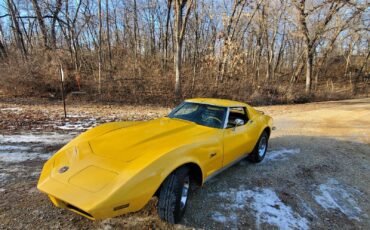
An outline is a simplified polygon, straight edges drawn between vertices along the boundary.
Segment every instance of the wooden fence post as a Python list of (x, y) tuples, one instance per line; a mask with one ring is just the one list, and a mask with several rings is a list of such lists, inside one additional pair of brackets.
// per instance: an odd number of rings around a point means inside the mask
[(60, 69), (61, 83), (61, 91), (63, 104), (64, 112), (64, 117), (67, 118), (66, 107), (64, 92), (65, 91), (64, 88), (64, 73), (62, 65), (60, 65)]

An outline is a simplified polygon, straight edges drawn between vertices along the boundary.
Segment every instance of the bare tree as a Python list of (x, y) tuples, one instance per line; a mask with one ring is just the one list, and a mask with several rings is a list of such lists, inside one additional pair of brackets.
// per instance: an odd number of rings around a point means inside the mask
[(51, 33), (51, 46), (54, 50), (57, 46), (56, 35), (56, 23), (58, 19), (58, 16), (62, 8), (62, 0), (57, 0), (56, 2), (54, 11), (52, 13)]
[(112, 68), (113, 70), (112, 63), (112, 54), (111, 49), (110, 32), (109, 14), (109, 5), (108, 0), (105, 1), (106, 15), (106, 21), (107, 39), (108, 50), (109, 60), (109, 71), (108, 69), (110, 80), (112, 77)]
[[(190, 10), (192, 6), (193, 2), (193, 0), (187, 1), (189, 0), (175, 0), (174, 4), (175, 20), (175, 37), (176, 49), (174, 57), (175, 75), (175, 94), (177, 98), (181, 98), (181, 69), (183, 41), (187, 22), (188, 19), (190, 14)], [(185, 13), (184, 15), (184, 11), (185, 9)]]
[(329, 9), (322, 21), (318, 23), (316, 30), (310, 32), (307, 25), (308, 18), (309, 12), (306, 8), (306, 0), (294, 0), (295, 6), (298, 12), (298, 22), (305, 45), (304, 51), (306, 63), (306, 88), (305, 86), (306, 93), (311, 93), (311, 85), (313, 69), (313, 64), (316, 45), (316, 42), (323, 33), (324, 33), (327, 26), (331, 21), (333, 17), (345, 4), (341, 2), (334, 1), (330, 1), (324, 2), (318, 6), (314, 8), (311, 12), (318, 9), (323, 8), (326, 4), (330, 4)]
[(216, 85), (219, 79), (222, 82), (224, 77), (227, 66), (227, 60), (229, 59), (230, 51), (230, 47), (234, 37), (236, 29), (240, 20), (241, 15), (243, 11), (244, 6), (246, 5), (246, 1), (244, 0), (234, 0), (232, 11), (231, 15), (229, 17), (228, 22), (226, 26), (225, 39), (224, 41), (225, 43), (222, 54), (223, 55), (220, 66), (220, 76), (218, 80), (217, 78), (216, 80)]
[(48, 34), (46, 26), (42, 15), (40, 7), (37, 0), (32, 0), (32, 4), (40, 27), (42, 36), (43, 44), (45, 48), (48, 48)]
[(7, 4), (10, 15), (12, 20), (11, 19), (13, 33), (15, 38), (18, 49), (20, 50), (23, 57), (26, 58), (27, 58), (27, 51), (24, 43), (23, 36), (23, 35), (20, 28), (17, 15), (17, 11), (15, 6), (13, 0), (7, 0)]
[(4, 45), (5, 43), (3, 39), (4, 39), (4, 36), (1, 21), (0, 22), (0, 58), (4, 59), (8, 57), (7, 51), (5, 45)]
[(167, 0), (167, 7), (166, 22), (166, 26), (165, 39), (165, 43), (164, 47), (165, 51), (165, 68), (167, 68), (168, 52), (168, 45), (169, 31), (169, 27), (171, 12), (172, 4), (172, 0)]
[(98, 0), (98, 9), (99, 27), (99, 34), (98, 43), (99, 41), (98, 48), (98, 91), (101, 96), (102, 93), (102, 88), (101, 84), (102, 74), (102, 19), (101, 4), (101, 0)]
[[(121, 98), (133, 101), (149, 101), (159, 97), (165, 101), (191, 96), (224, 97), (237, 99), (283, 101), (318, 94), (326, 90), (332, 94), (345, 91), (349, 94), (363, 94), (369, 69), (368, 60), (369, 47), (367, 3), (363, 1), (305, 0), (260, 0), (256, 1), (244, 0), (222, 1), (196, 0), (107, 0), (103, 1), (77, 0), (39, 0), (23, 1), (5, 0), (7, 11), (0, 15), (0, 75), (11, 72), (19, 77), (14, 77), (26, 86), (38, 81), (46, 90), (50, 90), (52, 84), (51, 67), (56, 57), (60, 57), (69, 79), (75, 79), (79, 90), (82, 76), (84, 81), (84, 90), (110, 99)], [(75, 85), (67, 82), (68, 89), (75, 90)], [(167, 62), (172, 58), (174, 63), (173, 68)], [(47, 56), (41, 51), (48, 48)], [(15, 66), (20, 67), (15, 71), (10, 71)], [(5, 75), (4, 79), (11, 78)]]

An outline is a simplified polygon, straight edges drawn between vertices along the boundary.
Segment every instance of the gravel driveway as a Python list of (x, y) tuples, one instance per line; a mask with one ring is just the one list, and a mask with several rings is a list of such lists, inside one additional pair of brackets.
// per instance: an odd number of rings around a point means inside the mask
[(156, 214), (154, 199), (140, 212), (106, 220), (93, 222), (70, 212), (53, 207), (47, 197), (36, 190), (36, 185), (40, 170), (45, 160), (60, 147), (80, 132), (89, 127), (112, 120), (135, 120), (148, 119), (162, 116), (168, 112), (169, 108), (143, 107), (137, 108), (121, 106), (80, 106), (69, 110), (73, 114), (67, 121), (59, 116), (59, 105), (50, 103), (32, 105), (7, 101), (0, 104), (0, 229), (44, 229), (48, 228), (69, 229), (160, 228), (194, 228), (217, 229), (229, 228), (252, 229), (370, 229), (370, 98), (345, 101), (263, 107), (258, 108), (273, 116), (277, 129), (272, 133), (268, 152), (264, 161), (258, 164), (242, 161), (206, 183), (201, 189), (195, 189), (192, 193), (187, 211), (181, 225), (171, 226), (161, 221)]

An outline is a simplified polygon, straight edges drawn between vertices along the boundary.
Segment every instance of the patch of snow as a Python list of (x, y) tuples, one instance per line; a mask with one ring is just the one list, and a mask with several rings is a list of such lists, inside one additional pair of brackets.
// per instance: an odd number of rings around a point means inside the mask
[(266, 160), (273, 160), (271, 161), (280, 160), (285, 160), (289, 158), (289, 157), (293, 155), (298, 154), (300, 153), (300, 149), (289, 149), (284, 148), (277, 150), (273, 150), (266, 153), (265, 161)]
[(8, 163), (14, 163), (23, 162), (28, 160), (39, 159), (44, 160), (49, 159), (52, 153), (44, 154), (43, 153), (45, 149), (45, 145), (48, 146), (64, 144), (71, 140), (73, 136), (70, 134), (45, 133), (36, 135), (32, 133), (23, 133), (25, 134), (7, 135), (0, 135), (0, 161)]
[(360, 195), (361, 192), (353, 188), (347, 187), (340, 184), (337, 180), (333, 179), (328, 179), (328, 181), (324, 184), (319, 185), (317, 190), (313, 194), (316, 202), (322, 207), (326, 210), (335, 209), (333, 210), (338, 210), (344, 214), (350, 219), (353, 219), (359, 221), (361, 216), (368, 216), (364, 214), (354, 198), (355, 196), (354, 194)]
[(68, 113), (67, 118), (80, 118), (85, 116), (82, 114), (69, 114)]
[(94, 118), (89, 118), (91, 119), (86, 119), (84, 120), (72, 122), (70, 121), (65, 122), (62, 124), (53, 126), (57, 129), (64, 130), (73, 130), (82, 131), (87, 130), (98, 125), (98, 123), (96, 119)]
[(229, 219), (225, 216), (219, 212), (217, 212), (217, 211), (212, 214), (212, 219), (213, 219), (218, 222), (223, 223), (225, 223), (229, 221)]
[(3, 169), (5, 172), (12, 173), (25, 172), (26, 170), (25, 168), (17, 166), (12, 166), (14, 167), (4, 167)]
[(40, 152), (44, 151), (44, 146), (35, 146), (37, 147), (32, 147), (32, 151), (35, 152)]
[(229, 191), (216, 193), (215, 195), (220, 197), (228, 202), (227, 204), (222, 204), (223, 213), (229, 213), (225, 215), (220, 212), (213, 212), (212, 218), (216, 221), (222, 223), (230, 223), (236, 225), (238, 222), (238, 217), (237, 213), (244, 212), (246, 208), (252, 209), (256, 217), (256, 227), (259, 228), (262, 223), (263, 223), (278, 227), (280, 229), (308, 229), (308, 220), (293, 211), (291, 207), (284, 204), (273, 190), (266, 188), (262, 189), (258, 188), (251, 190), (242, 187), (239, 189), (230, 189)]
[(1, 152), (0, 155), (0, 161), (8, 163), (16, 163), (23, 162), (28, 160), (39, 159), (46, 160), (50, 158), (52, 156), (49, 154), (43, 154), (35, 153), (21, 152), (13, 153)]
[(8, 178), (10, 175), (6, 173), (0, 173), (0, 182), (3, 181), (7, 180), (5, 179)]
[(216, 211), (212, 215), (212, 219), (213, 219), (218, 222), (222, 223), (226, 223), (231, 222), (236, 223), (238, 219), (237, 215), (235, 213), (231, 213), (227, 216), (226, 216), (221, 213)]
[(23, 110), (24, 109), (17, 107), (13, 107), (15, 108), (4, 108), (0, 109), (2, 111), (18, 112), (19, 112)]
[(58, 126), (54, 126), (58, 129), (63, 130), (86, 130), (90, 128), (91, 127), (90, 123), (89, 125), (85, 125), (81, 123), (75, 123), (67, 122), (63, 125)]
[(0, 145), (0, 151), (25, 151), (29, 149), (29, 147), (25, 146), (9, 145)]
[(6, 135), (0, 135), (0, 143), (34, 143), (55, 144), (61, 144), (66, 143), (71, 140), (73, 136), (70, 134), (47, 133), (40, 134), (36, 134), (28, 133), (30, 134), (26, 134)]
[(302, 214), (306, 216), (309, 216), (313, 218), (317, 218), (318, 217), (314, 212), (310, 206), (300, 197), (298, 197), (300, 200), (301, 207), (303, 208), (303, 212)]
[(5, 192), (6, 190), (4, 188), (0, 188), (0, 192)]

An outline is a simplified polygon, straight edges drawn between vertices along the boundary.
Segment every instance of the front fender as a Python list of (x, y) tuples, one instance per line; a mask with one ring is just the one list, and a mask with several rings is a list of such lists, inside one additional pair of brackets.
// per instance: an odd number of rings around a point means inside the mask
[[(174, 171), (183, 165), (190, 163), (197, 164), (203, 172), (203, 167), (200, 159), (193, 154), (188, 147), (182, 147), (157, 157), (156, 159), (150, 162), (144, 157), (137, 159), (126, 168), (122, 174), (131, 175), (129, 179), (124, 180), (124, 183), (120, 184), (112, 194), (103, 202), (94, 208), (96, 211), (92, 211), (93, 215), (98, 219), (120, 215), (125, 213), (138, 211), (144, 207), (150, 200), (166, 178)], [(118, 207), (128, 205), (128, 207), (120, 210), (114, 211), (115, 207)], [(202, 175), (204, 181), (204, 173)]]

